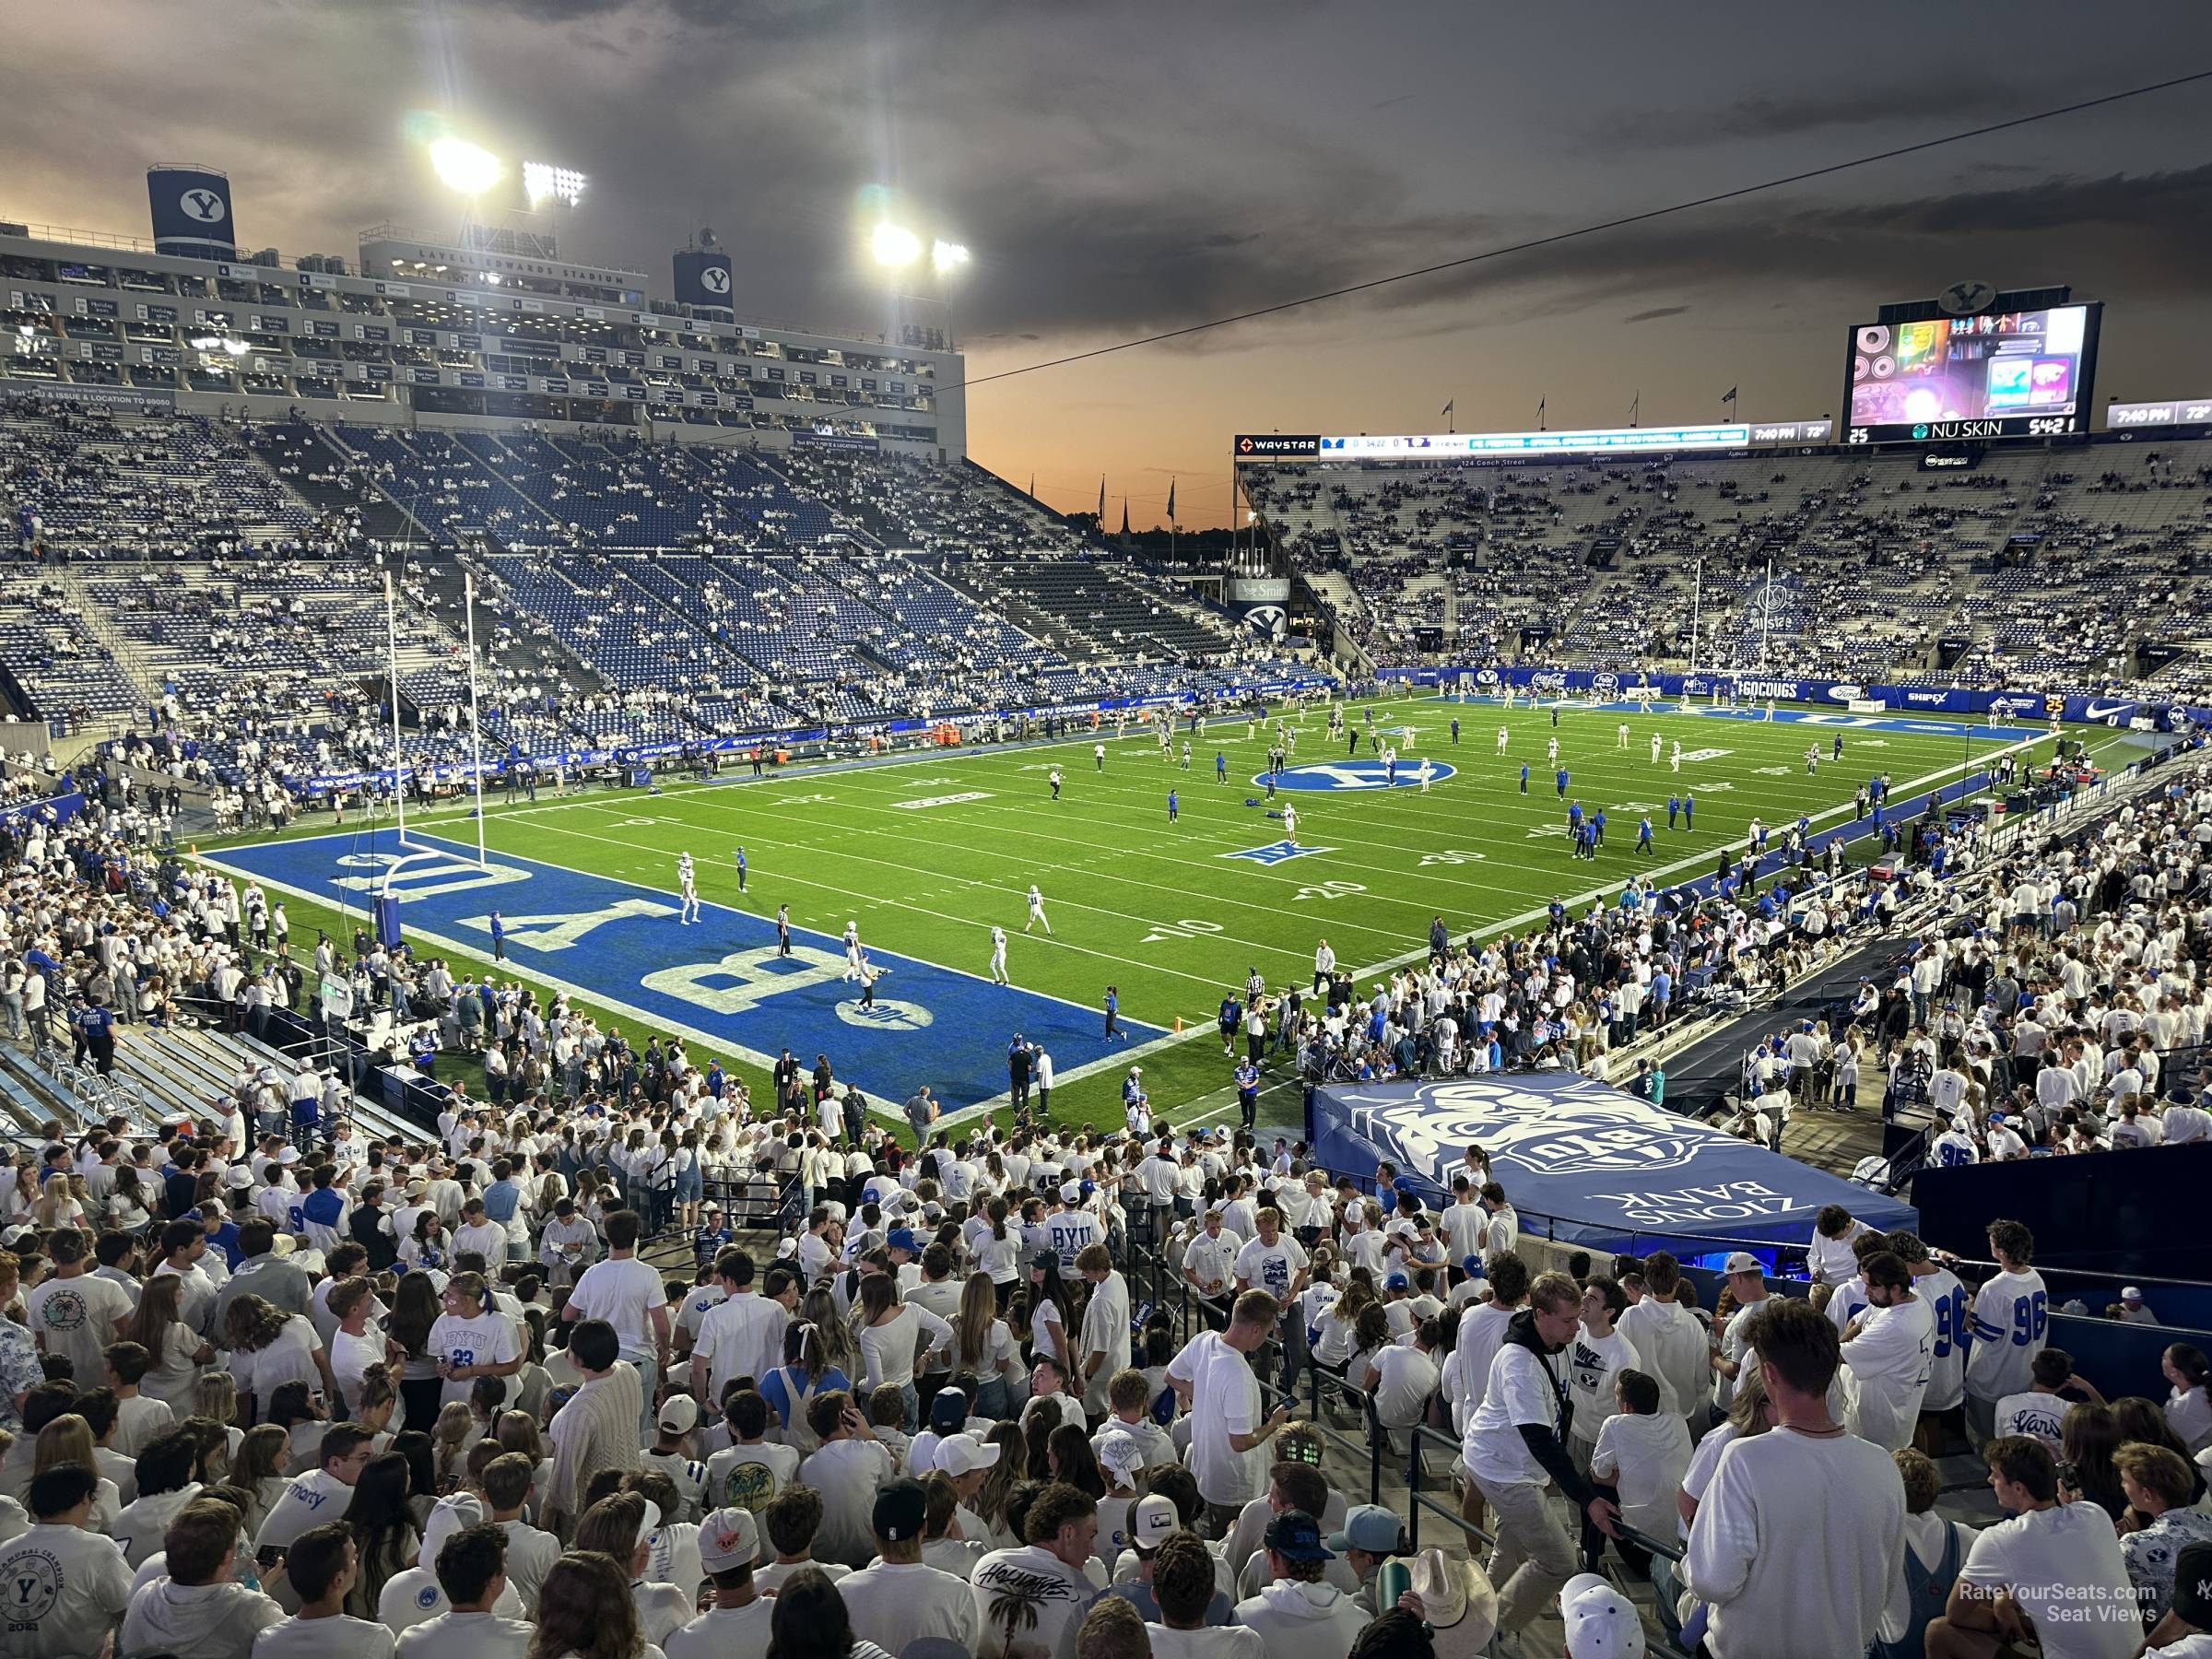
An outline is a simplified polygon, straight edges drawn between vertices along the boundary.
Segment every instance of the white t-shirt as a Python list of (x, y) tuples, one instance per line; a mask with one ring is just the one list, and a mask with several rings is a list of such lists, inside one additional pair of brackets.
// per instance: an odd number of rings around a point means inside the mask
[(229, 1364), (240, 1393), (254, 1394), (265, 1416), (275, 1391), (288, 1382), (300, 1381), (317, 1392), (323, 1387), (321, 1370), (314, 1359), (323, 1347), (311, 1322), (305, 1315), (290, 1315), (268, 1344), (252, 1353), (233, 1349)]
[(1252, 1288), (1265, 1290), (1283, 1303), (1289, 1300), (1292, 1282), (1308, 1265), (1308, 1254), (1295, 1238), (1279, 1231), (1275, 1243), (1269, 1246), (1256, 1237), (1241, 1248), (1236, 1260), (1236, 1275)]
[(255, 1550), (274, 1547), (288, 1547), (300, 1534), (316, 1525), (345, 1519), (350, 1504), (353, 1488), (322, 1469), (312, 1470), (291, 1482), (270, 1511), (254, 1540)]
[(32, 1288), (24, 1299), (28, 1322), (33, 1333), (42, 1337), (45, 1352), (68, 1357), (80, 1388), (89, 1387), (103, 1374), (104, 1350), (116, 1340), (116, 1321), (132, 1312), (132, 1299), (122, 1287), (88, 1272), (71, 1277), (52, 1277)]
[(567, 1300), (579, 1310), (579, 1316), (604, 1320), (613, 1327), (623, 1356), (651, 1358), (657, 1350), (650, 1314), (664, 1300), (664, 1288), (660, 1274), (648, 1264), (632, 1255), (595, 1263), (582, 1275)]
[[(716, 1453), (706, 1462), (705, 1501), (710, 1507), (733, 1506), (756, 1511), (795, 1481), (801, 1458), (796, 1448), (763, 1441), (757, 1444), (734, 1444)], [(735, 1492), (731, 1489), (732, 1477), (741, 1468), (748, 1472)]]
[(1679, 1413), (1662, 1410), (1649, 1414), (1617, 1413), (1604, 1420), (1591, 1459), (1592, 1475), (1617, 1487), (1624, 1517), (1631, 1526), (1652, 1537), (1664, 1540), (1673, 1533), (1679, 1519), (1675, 1500), (1691, 1460), (1692, 1447), (1686, 1422)]
[(1148, 1621), (1144, 1626), (1153, 1659), (1268, 1659), (1265, 1642), (1258, 1631), (1244, 1626), (1205, 1626), (1190, 1630), (1172, 1630), (1161, 1624)]
[(447, 1612), (408, 1627), (397, 1638), (396, 1653), (402, 1659), (525, 1659), (535, 1628), (524, 1620), (490, 1612)]
[(65, 1524), (39, 1524), (0, 1549), (0, 1583), (7, 1586), (5, 1651), (29, 1659), (96, 1654), (127, 1609), (132, 1591), (132, 1572), (120, 1548), (106, 1536)]
[(1371, 1361), (1378, 1375), (1374, 1404), (1380, 1421), (1385, 1429), (1409, 1429), (1422, 1420), (1427, 1402), (1438, 1388), (1441, 1377), (1437, 1364), (1428, 1353), (1411, 1345), (1390, 1344), (1378, 1350)]
[(1499, 1486), (1547, 1484), (1550, 1477), (1529, 1449), (1520, 1430), (1524, 1424), (1559, 1430), (1565, 1394), (1566, 1354), (1541, 1357), (1521, 1342), (1507, 1342), (1493, 1356), (1482, 1402), (1470, 1418), (1463, 1441), (1463, 1458), (1470, 1474), (1479, 1482)]
[(553, 1535), (516, 1519), (499, 1524), (507, 1537), (506, 1575), (522, 1601), (528, 1615), (535, 1615), (540, 1587), (548, 1571), (563, 1553), (559, 1540)]
[(703, 1355), (709, 1367), (710, 1399), (720, 1399), (722, 1390), (732, 1379), (751, 1375), (757, 1387), (783, 1361), (784, 1336), (790, 1317), (782, 1303), (753, 1290), (729, 1297), (710, 1310), (700, 1324), (694, 1348), (695, 1357)]
[(343, 1615), (309, 1620), (293, 1615), (262, 1630), (253, 1640), (252, 1659), (394, 1659), (395, 1637), (383, 1624)]
[(1258, 1384), (1244, 1356), (1210, 1330), (1192, 1339), (1170, 1365), (1169, 1375), (1190, 1380), (1193, 1389), (1188, 1463), (1203, 1497), (1211, 1504), (1241, 1505), (1259, 1494), (1265, 1481), (1268, 1453), (1263, 1444), (1239, 1453), (1230, 1447), (1230, 1436), (1253, 1433), (1264, 1418)]
[(1605, 1420), (1616, 1412), (1615, 1382), (1625, 1370), (1651, 1371), (1630, 1338), (1617, 1328), (1603, 1338), (1592, 1335), (1586, 1325), (1579, 1327), (1565, 1351), (1569, 1368), (1569, 1394), (1573, 1411), (1571, 1432), (1575, 1439), (1594, 1442)]
[(2028, 1389), (2032, 1382), (2032, 1359), (2047, 1344), (2047, 1291), (2040, 1275), (2031, 1268), (2022, 1273), (2000, 1272), (1985, 1283), (1973, 1298), (1971, 1315), (1972, 1344), (1966, 1365), (1966, 1392), (1991, 1403)]
[[(503, 1364), (522, 1357), (513, 1321), (488, 1307), (471, 1320), (442, 1312), (433, 1323), (427, 1339), (427, 1351), (432, 1359), (442, 1359), (455, 1366)], [(468, 1401), (475, 1380), (445, 1380), (441, 1389), (441, 1405)]]
[(1931, 1370), (1935, 1320), (1929, 1305), (1917, 1298), (1888, 1308), (1869, 1306), (1857, 1336), (1841, 1347), (1848, 1427), (1861, 1437), (1892, 1453), (1912, 1442)]
[(694, 1619), (669, 1637), (665, 1644), (665, 1659), (728, 1659), (729, 1655), (764, 1653), (767, 1648), (774, 1601), (763, 1594), (741, 1608), (715, 1608)]
[(893, 1474), (892, 1460), (886, 1448), (871, 1441), (849, 1439), (827, 1442), (801, 1463), (800, 1479), (821, 1494), (824, 1516), (812, 1545), (812, 1553), (819, 1559), (858, 1567), (875, 1557), (875, 1546), (871, 1525), (876, 1492)]
[(1074, 1630), (1079, 1627), (1091, 1602), (1107, 1584), (1106, 1568), (1093, 1556), (1080, 1568), (1070, 1567), (1041, 1545), (990, 1551), (976, 1563), (970, 1581), (971, 1609), (976, 1619), (977, 1639), (971, 1645), (980, 1659), (1000, 1659), (1006, 1652), (1006, 1602), (1017, 1598), (1036, 1615), (1033, 1627), (1025, 1616), (1015, 1642), (1025, 1651), (1032, 1641), (1049, 1654), (1072, 1651)]
[(2055, 1394), (2030, 1391), (2006, 1396), (1996, 1404), (1994, 1423), (1995, 1436), (2027, 1435), (2042, 1441), (2056, 1457), (2061, 1453), (2063, 1422), (2071, 1404)]
[(2044, 1659), (2131, 1659), (2141, 1645), (2143, 1632), (2122, 1548), (2110, 1518), (2098, 1504), (2085, 1500), (2015, 1516), (1983, 1530), (1975, 1538), (1960, 1572), (1960, 1582), (1988, 1588), (2007, 1586), (2039, 1636)]
[(1690, 1530), (1682, 1572), (1693, 1590), (1712, 1606), (1709, 1642), (1716, 1653), (1790, 1654), (1791, 1659), (1862, 1659), (1891, 1599), (1903, 1604), (1904, 1494), (1889, 1454), (1849, 1433), (1818, 1436), (1781, 1427), (1762, 1435), (1735, 1440), (1723, 1451)]
[(879, 1560), (839, 1582), (855, 1638), (875, 1641), (896, 1655), (910, 1642), (927, 1636), (949, 1639), (973, 1653), (982, 1631), (975, 1597), (966, 1580), (922, 1563), (892, 1564)]

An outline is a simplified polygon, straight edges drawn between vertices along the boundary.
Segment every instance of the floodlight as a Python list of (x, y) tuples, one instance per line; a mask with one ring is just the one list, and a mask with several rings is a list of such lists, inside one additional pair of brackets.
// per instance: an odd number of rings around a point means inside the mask
[(910, 231), (887, 222), (878, 224), (873, 233), (871, 242), (873, 254), (877, 262), (888, 267), (899, 268), (911, 265), (920, 256), (921, 245), (917, 237)]
[(456, 137), (445, 136), (434, 140), (428, 147), (433, 168), (441, 182), (458, 193), (474, 196), (481, 194), (498, 182), (504, 173), (504, 164), (495, 156), (481, 147)]
[(968, 264), (971, 257), (968, 248), (961, 244), (938, 240), (932, 242), (931, 255), (933, 269), (939, 275), (947, 274)]
[(586, 177), (577, 170), (535, 161), (526, 161), (522, 165), (525, 194), (533, 205), (548, 198), (559, 200), (572, 207), (576, 206), (585, 187)]

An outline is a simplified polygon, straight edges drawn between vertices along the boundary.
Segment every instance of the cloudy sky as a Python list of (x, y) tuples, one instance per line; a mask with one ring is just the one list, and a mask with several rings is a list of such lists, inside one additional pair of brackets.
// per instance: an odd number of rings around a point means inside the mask
[[(567, 252), (641, 269), (666, 294), (669, 252), (705, 224), (734, 252), (741, 314), (833, 330), (882, 328), (889, 303), (854, 235), (863, 193), (888, 188), (909, 223), (968, 243), (976, 259), (946, 301), (976, 377), (1820, 166), (2212, 65), (2212, 6), (2139, 0), (2119, 19), (2084, 4), (1775, 6), (1309, 4), (1302, 0), (76, 0), (13, 8), (8, 95), (0, 100), (0, 217), (144, 235), (147, 161), (200, 160), (231, 173), (242, 243), (352, 253), (359, 229), (386, 219), (449, 234), (459, 216), (408, 136), (410, 115), (433, 111), (488, 148), (582, 168), (594, 189), (562, 229)], [(2108, 302), (2100, 391), (2133, 400), (2212, 392), (2206, 273), (2212, 248), (2212, 82), (1172, 342), (972, 387), (971, 453), (1064, 509), (1128, 497), (1137, 524), (1157, 522), (1172, 477), (1184, 524), (1220, 522), (1233, 430), (1430, 431), (1450, 399), (1461, 430), (1527, 429), (1542, 397), (1552, 427), (1622, 424), (1639, 392), (1645, 422), (1719, 418), (1718, 394), (1738, 383), (1747, 418), (1795, 418), (1837, 411), (1849, 324), (1968, 276), (2012, 287), (2064, 282)]]

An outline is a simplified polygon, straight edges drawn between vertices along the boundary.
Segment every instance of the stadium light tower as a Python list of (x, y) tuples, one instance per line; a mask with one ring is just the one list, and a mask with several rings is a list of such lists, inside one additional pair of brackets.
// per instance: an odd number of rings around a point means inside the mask
[(577, 170), (536, 161), (524, 161), (522, 170), (525, 194), (533, 207), (548, 199), (558, 201), (571, 208), (577, 206), (587, 184), (586, 175)]
[(460, 194), (472, 197), (483, 194), (504, 176), (505, 165), (498, 157), (474, 144), (448, 135), (433, 140), (428, 147), (430, 163), (441, 182)]
[(877, 263), (890, 269), (900, 270), (912, 265), (921, 255), (922, 246), (919, 239), (912, 232), (886, 220), (876, 227), (870, 237), (871, 253)]
[(935, 239), (931, 247), (931, 260), (933, 271), (942, 278), (969, 265), (971, 256), (966, 245)]

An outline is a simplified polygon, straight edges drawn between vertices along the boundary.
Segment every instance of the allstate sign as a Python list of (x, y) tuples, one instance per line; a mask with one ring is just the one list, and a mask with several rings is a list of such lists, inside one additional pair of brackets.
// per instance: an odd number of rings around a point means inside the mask
[[(1342, 792), (1418, 787), (1424, 782), (1440, 782), (1454, 775), (1456, 768), (1448, 763), (1425, 759), (1399, 761), (1394, 778), (1389, 768), (1380, 759), (1349, 759), (1294, 766), (1274, 777), (1277, 789), (1305, 792)], [(1265, 785), (1267, 773), (1254, 775), (1253, 784)]]

